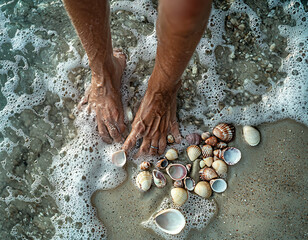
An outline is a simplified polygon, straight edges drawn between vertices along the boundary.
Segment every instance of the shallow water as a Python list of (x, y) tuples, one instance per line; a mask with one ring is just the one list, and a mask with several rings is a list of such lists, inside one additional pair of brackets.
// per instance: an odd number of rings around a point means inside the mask
[[(168, 205), (170, 183), (164, 191), (153, 189), (144, 196), (135, 189), (132, 178), (138, 171), (132, 166), (141, 162), (141, 158), (128, 165), (128, 171), (116, 169), (109, 161), (111, 152), (119, 149), (120, 145), (105, 145), (97, 134), (94, 118), (76, 110), (76, 106), (91, 78), (86, 56), (60, 0), (2, 0), (0, 4), (0, 215), (0, 231), (2, 239), (94, 239), (105, 238), (114, 239), (125, 238), (125, 233), (145, 239), (158, 239), (149, 218), (159, 208), (164, 197), (164, 206)], [(182, 87), (178, 95), (178, 117), (183, 135), (193, 131), (205, 131), (222, 120), (238, 125), (236, 141), (232, 143), (243, 151), (243, 161), (230, 169), (228, 177), (229, 189), (223, 194), (213, 196), (211, 203), (192, 197), (191, 202), (200, 201), (201, 210), (191, 209), (191, 222), (180, 237), (190, 239), (242, 239), (307, 239), (307, 188), (307, 150), (307, 77), (307, 3), (298, 1), (215, 1), (207, 30), (182, 77)], [(138, 0), (134, 1), (111, 1), (111, 27), (114, 47), (122, 47), (128, 57), (128, 64), (123, 79), (122, 89), (125, 112), (135, 112), (146, 88), (147, 81), (153, 68), (156, 48), (155, 25), (157, 1)], [(241, 139), (241, 124), (259, 125), (263, 140), (257, 148), (250, 148)], [(137, 198), (125, 210), (120, 220), (109, 209), (119, 210), (115, 204), (124, 204), (118, 196)], [(290, 118), (306, 125), (288, 121), (263, 125), (262, 123), (275, 121)], [(184, 142), (176, 147), (183, 151), (188, 144)], [(214, 206), (213, 201), (217, 203), (216, 217), (212, 218)], [(132, 222), (130, 212), (136, 213), (137, 222)], [(202, 223), (197, 223), (199, 216), (208, 218)], [(99, 220), (91, 203), (90, 198), (97, 209)], [(144, 204), (145, 209), (139, 212), (139, 206)], [(183, 153), (181, 160), (188, 161)], [(191, 227), (199, 229), (187, 232)], [(157, 158), (149, 157), (153, 163)], [(181, 210), (187, 212), (188, 206)], [(124, 185), (118, 186), (126, 179)], [(204, 228), (211, 219), (209, 226)]]

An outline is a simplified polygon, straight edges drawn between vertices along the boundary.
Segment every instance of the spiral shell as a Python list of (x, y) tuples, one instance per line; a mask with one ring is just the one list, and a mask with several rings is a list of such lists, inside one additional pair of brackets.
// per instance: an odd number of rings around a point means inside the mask
[(226, 148), (228, 146), (227, 143), (223, 142), (218, 142), (220, 143), (217, 143), (216, 147), (220, 149)]
[(173, 184), (175, 188), (182, 188), (183, 186), (183, 181), (181, 180), (177, 180), (173, 182), (175, 183)]
[(211, 167), (213, 162), (213, 157), (206, 157), (208, 158), (204, 158), (203, 160), (205, 164), (207, 167)]
[(191, 145), (199, 145), (201, 141), (201, 137), (200, 134), (196, 133), (193, 133), (186, 136), (186, 138), (187, 142)]
[(169, 160), (169, 161), (176, 160), (178, 157), (178, 151), (175, 149), (172, 148), (168, 150), (165, 155), (165, 158)]
[(148, 170), (150, 168), (151, 164), (150, 162), (145, 161), (140, 164), (140, 169), (143, 170)]
[(167, 143), (172, 144), (176, 141), (175, 140), (173, 136), (172, 135), (168, 135), (167, 138)]
[(143, 190), (141, 191), (146, 191), (150, 189), (152, 181), (152, 176), (149, 171), (143, 171), (139, 173), (136, 178), (136, 183), (139, 189)]
[(193, 161), (197, 159), (201, 154), (201, 149), (196, 145), (192, 145), (187, 148), (187, 153), (190, 160)]
[(204, 145), (202, 148), (202, 154), (203, 158), (212, 157), (213, 155), (213, 150), (212, 146), (208, 145)]
[(209, 183), (204, 181), (199, 181), (201, 182), (198, 182), (194, 189), (194, 192), (198, 195), (206, 199), (209, 198), (212, 194), (212, 190)]
[(219, 176), (222, 176), (226, 174), (227, 172), (227, 164), (222, 160), (218, 160), (214, 162), (213, 162), (212, 166), (213, 168)]
[(188, 194), (187, 190), (186, 190), (182, 188), (173, 188), (171, 191), (171, 196), (173, 201), (175, 205), (181, 206), (186, 202), (188, 198)]
[(201, 135), (202, 140), (205, 140), (211, 136), (210, 132), (203, 132)]
[(209, 138), (205, 140), (205, 144), (209, 145), (213, 147), (216, 146), (216, 145), (218, 141), (216, 137), (214, 136), (213, 136), (209, 137)]
[(210, 181), (210, 180), (218, 177), (218, 176), (214, 169), (210, 168), (204, 168), (199, 171), (201, 181), (202, 180)]
[(213, 134), (218, 138), (225, 142), (229, 142), (233, 139), (235, 131), (235, 129), (233, 125), (224, 123), (222, 123), (218, 125), (213, 129)]
[(162, 159), (161, 159), (156, 163), (156, 167), (160, 169), (165, 169), (168, 165), (168, 160), (164, 158)]
[(221, 159), (222, 157), (223, 159), (223, 151), (225, 150), (217, 149), (215, 150), (214, 151), (214, 156), (216, 156), (216, 157)]

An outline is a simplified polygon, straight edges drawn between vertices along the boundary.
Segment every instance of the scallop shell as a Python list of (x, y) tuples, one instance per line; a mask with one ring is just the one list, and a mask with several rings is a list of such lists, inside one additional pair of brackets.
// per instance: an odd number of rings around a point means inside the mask
[(186, 136), (186, 138), (187, 142), (191, 145), (199, 145), (202, 139), (201, 138), (200, 134), (196, 133), (193, 133)]
[(222, 123), (218, 125), (213, 129), (213, 134), (218, 138), (225, 142), (230, 142), (233, 138), (235, 131), (235, 129), (233, 125), (224, 123)]
[(139, 189), (143, 190), (141, 191), (146, 191), (150, 189), (152, 181), (152, 176), (149, 171), (143, 171), (139, 173), (136, 178), (136, 183)]
[(188, 194), (187, 190), (186, 190), (182, 188), (173, 188), (171, 191), (171, 196), (173, 201), (175, 205), (181, 206), (186, 202), (188, 198)]
[(175, 235), (181, 232), (185, 226), (186, 225), (186, 221), (184, 216), (183, 215), (179, 210), (175, 209), (165, 209), (167, 210), (163, 210), (157, 214), (154, 218), (154, 220), (158, 228), (164, 232), (168, 234)]
[(164, 159), (160, 159), (156, 164), (156, 167), (160, 169), (165, 169), (168, 165), (169, 164), (167, 159), (163, 158)]
[(176, 160), (178, 157), (178, 151), (175, 149), (172, 148), (168, 150), (165, 155), (165, 158), (171, 161), (174, 160)]
[(185, 166), (181, 164), (170, 164), (167, 168), (166, 170), (168, 175), (174, 180), (180, 180), (184, 179), (187, 175), (187, 170)]
[(214, 169), (210, 168), (204, 168), (199, 171), (201, 181), (202, 180), (210, 181), (210, 180), (218, 177), (218, 176)]
[(208, 158), (204, 158), (203, 160), (205, 164), (207, 167), (211, 167), (213, 163), (213, 157), (206, 157)]
[(227, 184), (225, 180), (223, 179), (213, 179), (215, 180), (211, 180), (210, 183), (211, 187), (214, 192), (220, 193), (224, 192), (227, 188)]
[(218, 158), (222, 158), (223, 156), (223, 150), (219, 149), (215, 149), (217, 150), (214, 150), (214, 156), (216, 156)]
[(153, 170), (153, 172), (152, 172), (154, 184), (159, 188), (163, 188), (166, 184), (167, 181), (163, 173), (157, 170)]
[(213, 150), (212, 146), (208, 145), (204, 145), (202, 148), (202, 152), (203, 158), (210, 157), (214, 156), (213, 155)]
[(209, 183), (204, 181), (200, 181), (200, 183), (199, 181), (195, 187), (194, 192), (198, 195), (202, 197), (207, 199), (208, 198), (212, 195), (212, 190)]
[(112, 162), (115, 166), (119, 167), (123, 167), (125, 165), (126, 161), (126, 154), (124, 150), (119, 150), (121, 151), (114, 152), (112, 155)]
[(205, 140), (211, 136), (210, 132), (203, 132), (201, 135), (202, 140)]
[(167, 141), (169, 144), (173, 144), (175, 141), (174, 137), (172, 135), (168, 135), (167, 137)]
[(233, 147), (229, 147), (223, 150), (223, 160), (229, 165), (234, 165), (240, 161), (241, 157), (241, 153), (239, 149)]
[(173, 182), (175, 183), (173, 184), (175, 188), (181, 188), (185, 185), (183, 185), (183, 181), (181, 180), (177, 180)]
[(213, 136), (209, 137), (209, 138), (205, 140), (205, 144), (209, 145), (213, 147), (216, 146), (216, 145), (218, 141), (216, 137), (214, 136)]
[(184, 182), (185, 189), (187, 189), (189, 191), (193, 191), (195, 186), (195, 182), (192, 178), (188, 177), (186, 177), (183, 182)]
[(259, 144), (261, 137), (260, 138), (260, 133), (256, 128), (249, 126), (244, 126), (243, 129), (243, 135), (246, 142), (251, 146), (257, 146)]
[(226, 148), (228, 146), (227, 143), (223, 142), (218, 142), (220, 143), (217, 143), (216, 147), (220, 149)]
[(145, 161), (140, 164), (140, 169), (143, 170), (148, 170), (150, 168), (151, 164), (150, 162)]
[(218, 160), (214, 162), (213, 162), (212, 166), (213, 168), (219, 176), (222, 176), (226, 174), (227, 172), (227, 164), (222, 160)]
[(192, 145), (187, 148), (187, 153), (190, 160), (193, 161), (197, 159), (201, 154), (201, 149), (196, 145)]

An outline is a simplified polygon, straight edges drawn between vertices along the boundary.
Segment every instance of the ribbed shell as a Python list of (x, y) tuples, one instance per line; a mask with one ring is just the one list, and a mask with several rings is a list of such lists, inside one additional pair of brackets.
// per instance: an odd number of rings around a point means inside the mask
[(207, 199), (208, 198), (212, 195), (212, 190), (208, 182), (203, 181), (199, 181), (201, 182), (198, 182), (194, 189), (194, 192), (198, 195), (202, 197)]
[(200, 134), (196, 133), (193, 133), (186, 136), (186, 138), (187, 142), (191, 145), (199, 145), (202, 139), (201, 138)]
[(202, 148), (202, 154), (203, 158), (212, 157), (213, 155), (213, 150), (212, 146), (208, 145), (204, 145)]
[(188, 198), (188, 194), (187, 190), (186, 190), (182, 188), (173, 188), (171, 191), (171, 196), (173, 201), (175, 205), (181, 206), (186, 202)]
[(204, 168), (199, 171), (201, 181), (202, 180), (210, 181), (210, 180), (218, 177), (218, 176), (214, 169), (210, 168)]
[(168, 150), (165, 155), (166, 159), (171, 160), (169, 161), (176, 160), (178, 157), (178, 151), (175, 149), (172, 148)]
[(229, 142), (233, 139), (235, 131), (235, 129), (233, 125), (224, 123), (221, 123), (214, 128), (213, 133), (215, 136), (225, 142)]
[(143, 191), (148, 191), (146, 190), (150, 189), (152, 181), (152, 176), (149, 171), (143, 171), (139, 173), (136, 178), (136, 183), (139, 189), (141, 189)]
[(219, 176), (224, 176), (227, 172), (227, 164), (222, 160), (218, 160), (214, 162), (213, 162), (212, 166), (213, 168)]
[(228, 146), (227, 143), (223, 142), (218, 142), (220, 143), (217, 143), (216, 147), (220, 149), (226, 148)]
[(207, 167), (211, 167), (213, 162), (213, 157), (206, 157), (208, 158), (204, 158), (203, 160), (205, 164)]
[(190, 160), (193, 161), (197, 159), (201, 154), (201, 149), (196, 145), (192, 145), (187, 148), (187, 153)]
[(211, 136), (210, 132), (204, 132), (201, 134), (201, 138), (204, 140), (205, 140)]
[(222, 157), (223, 159), (223, 151), (225, 150), (217, 149), (215, 150), (214, 151), (214, 156), (215, 156), (221, 159)]
[(216, 145), (218, 141), (216, 137), (214, 136), (213, 136), (209, 137), (209, 138), (205, 140), (205, 144), (209, 145), (213, 147), (216, 146)]

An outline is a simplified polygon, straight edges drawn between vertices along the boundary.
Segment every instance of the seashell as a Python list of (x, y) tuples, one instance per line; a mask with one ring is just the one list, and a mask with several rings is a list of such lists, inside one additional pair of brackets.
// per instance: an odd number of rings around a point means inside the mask
[(173, 184), (175, 188), (182, 188), (183, 186), (183, 181), (181, 180), (177, 180), (173, 182), (175, 183)]
[(160, 169), (165, 169), (168, 165), (169, 164), (167, 159), (163, 158), (164, 159), (160, 159), (156, 164), (156, 167)]
[(187, 189), (189, 191), (193, 191), (195, 186), (195, 182), (192, 178), (188, 177), (186, 177), (183, 182), (184, 182), (185, 189)]
[(208, 145), (204, 145), (202, 148), (202, 154), (203, 158), (212, 157), (213, 155), (213, 150), (212, 146)]
[(224, 123), (220, 123), (222, 124), (218, 124), (213, 130), (213, 134), (218, 138), (225, 142), (230, 142), (233, 138), (235, 131), (235, 129), (233, 125)]
[(174, 204), (180, 206), (181, 206), (186, 202), (188, 198), (188, 194), (187, 190), (186, 190), (182, 188), (173, 188), (171, 191), (171, 196)]
[(200, 134), (196, 133), (191, 133), (193, 134), (190, 134), (185, 137), (187, 141), (190, 145), (199, 145), (202, 139), (201, 138)]
[(158, 213), (154, 218), (154, 220), (158, 228), (164, 232), (173, 235), (175, 235), (181, 232), (185, 226), (186, 225), (186, 221), (184, 216), (183, 215), (179, 210), (175, 209), (165, 209)]
[(152, 172), (154, 184), (159, 188), (161, 188), (165, 186), (167, 181), (163, 173), (157, 170), (153, 170), (153, 172)]
[(218, 160), (214, 162), (213, 162), (212, 166), (213, 168), (219, 176), (222, 176), (227, 173), (227, 164), (222, 160)]
[(166, 170), (168, 175), (174, 180), (180, 180), (184, 179), (187, 175), (187, 170), (185, 166), (181, 164), (170, 164), (167, 168)]
[(190, 164), (186, 164), (185, 166), (187, 170), (188, 174), (191, 170), (192, 165)]
[(229, 165), (234, 165), (238, 162), (240, 161), (241, 157), (241, 153), (239, 149), (233, 147), (229, 147), (223, 150), (223, 160)]
[(212, 195), (212, 190), (209, 183), (204, 181), (200, 181), (200, 183), (199, 181), (195, 187), (194, 192), (198, 195), (202, 197), (207, 199), (208, 198)]
[(227, 184), (225, 180), (223, 179), (213, 179), (215, 180), (211, 180), (210, 183), (211, 187), (214, 192), (220, 193), (224, 192), (227, 188)]
[(202, 140), (205, 140), (211, 136), (210, 132), (203, 132), (201, 135)]
[(211, 167), (213, 162), (213, 157), (206, 157), (208, 158), (204, 158), (203, 160), (205, 164), (207, 167)]
[(260, 133), (256, 128), (249, 126), (244, 126), (243, 129), (243, 135), (246, 142), (251, 146), (255, 146), (259, 144), (260, 140)]
[(152, 176), (149, 171), (143, 171), (139, 173), (136, 178), (136, 183), (140, 190), (141, 189), (143, 191), (148, 191), (146, 190), (150, 189), (152, 181)]
[(204, 168), (199, 171), (201, 181), (202, 180), (210, 181), (210, 180), (218, 177), (218, 176), (214, 169), (210, 168)]
[(201, 149), (196, 145), (192, 145), (187, 148), (187, 153), (190, 160), (193, 161), (197, 159), (201, 154)]
[(205, 140), (205, 144), (209, 145), (213, 147), (216, 146), (216, 145), (218, 141), (216, 137), (214, 136), (213, 136), (209, 137), (209, 138)]
[(150, 162), (145, 161), (140, 164), (140, 169), (143, 170), (148, 170), (150, 168), (151, 164)]
[(220, 149), (226, 148), (228, 146), (227, 143), (223, 142), (218, 142), (220, 143), (217, 143), (216, 147)]
[(174, 137), (172, 135), (168, 135), (167, 137), (167, 141), (169, 144), (173, 144), (175, 141)]
[(216, 156), (216, 157), (221, 159), (223, 156), (223, 150), (219, 149), (215, 149), (217, 150), (214, 150), (214, 156)]
[(213, 159), (213, 161), (222, 160), (220, 159), (216, 156), (214, 156)]
[(204, 160), (201, 160), (199, 163), (199, 165), (201, 169), (207, 166), (206, 165), (206, 164)]
[(175, 149), (172, 148), (168, 150), (165, 155), (165, 158), (171, 161), (177, 159), (178, 157), (178, 151)]
[(125, 165), (126, 161), (126, 154), (124, 150), (119, 150), (121, 151), (114, 152), (112, 155), (112, 162), (115, 166), (119, 167), (123, 167)]

